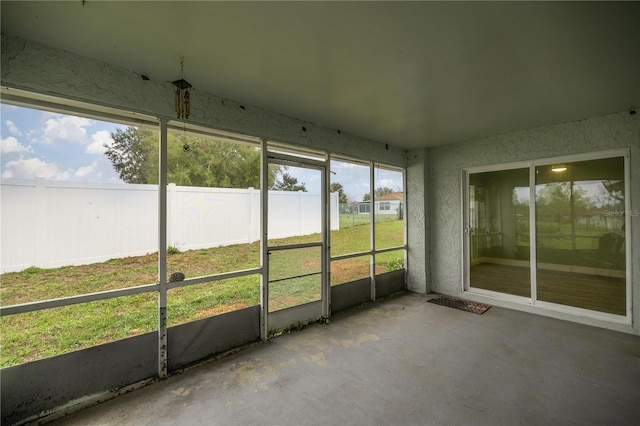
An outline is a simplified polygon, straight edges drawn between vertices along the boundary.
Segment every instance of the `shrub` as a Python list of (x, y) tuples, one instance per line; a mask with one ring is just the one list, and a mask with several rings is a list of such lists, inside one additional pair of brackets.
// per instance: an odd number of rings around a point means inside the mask
[(31, 275), (37, 274), (43, 272), (44, 270), (45, 269), (33, 266), (28, 268), (27, 268), (22, 271), (24, 274)]
[(404, 260), (402, 257), (398, 257), (387, 262), (386, 265), (386, 272), (389, 272), (397, 270), (404, 268)]

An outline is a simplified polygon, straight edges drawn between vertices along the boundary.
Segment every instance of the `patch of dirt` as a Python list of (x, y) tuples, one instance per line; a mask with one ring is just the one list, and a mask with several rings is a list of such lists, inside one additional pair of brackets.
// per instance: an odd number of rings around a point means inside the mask
[(217, 315), (249, 307), (249, 303), (241, 301), (237, 301), (232, 303), (219, 305), (209, 308), (196, 311), (195, 317), (199, 319)]

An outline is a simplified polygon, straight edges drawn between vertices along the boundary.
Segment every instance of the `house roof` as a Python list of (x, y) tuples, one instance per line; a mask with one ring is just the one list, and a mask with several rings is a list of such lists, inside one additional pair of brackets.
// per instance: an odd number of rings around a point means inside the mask
[(390, 193), (380, 197), (376, 197), (375, 201), (390, 201), (397, 200), (402, 201), (403, 199), (403, 192), (394, 192)]

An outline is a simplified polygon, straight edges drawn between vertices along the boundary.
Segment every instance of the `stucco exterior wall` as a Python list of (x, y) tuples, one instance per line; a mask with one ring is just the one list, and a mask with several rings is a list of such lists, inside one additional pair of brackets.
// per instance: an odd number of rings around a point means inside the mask
[[(640, 115), (623, 112), (616, 114), (528, 130), (436, 148), (430, 150), (430, 191), (428, 195), (430, 207), (431, 277), (431, 291), (459, 296), (463, 289), (462, 204), (461, 172), (463, 168), (528, 160), (621, 148), (630, 148), (631, 197), (628, 208), (637, 209), (640, 205)], [(640, 264), (638, 260), (640, 252), (640, 217), (631, 217), (632, 276), (633, 326), (614, 324), (562, 313), (545, 311), (538, 308), (487, 298), (490, 303), (614, 329), (640, 334)]]
[(407, 242), (408, 246), (407, 255), (407, 288), (411, 291), (422, 293), (430, 293), (429, 239), (429, 222), (430, 218), (429, 209), (428, 173), (429, 167), (429, 149), (408, 150), (407, 155), (407, 174), (406, 178), (407, 184)]
[[(150, 115), (161, 118), (175, 119), (174, 106), (174, 87), (170, 82), (143, 80), (142, 76), (129, 70), (15, 37), (2, 35), (1, 54), (1, 84), (7, 87), (31, 91)], [(405, 167), (405, 158), (403, 150), (380, 141), (373, 141), (320, 125), (300, 120), (260, 108), (226, 99), (200, 91), (195, 86), (191, 95), (192, 107), (188, 122), (221, 130), (230, 131), (272, 140), (325, 150), (365, 160), (371, 160), (391, 165)]]

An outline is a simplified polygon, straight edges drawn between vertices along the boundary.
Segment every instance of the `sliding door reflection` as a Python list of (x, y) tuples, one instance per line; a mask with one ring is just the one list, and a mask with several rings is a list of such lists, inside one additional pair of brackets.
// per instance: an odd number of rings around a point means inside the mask
[(625, 209), (624, 157), (611, 158), (540, 166), (536, 167), (536, 236), (537, 258), (537, 300), (625, 316), (626, 311)]
[(531, 297), (530, 271), (529, 228), (529, 170), (526, 168), (470, 174), (469, 179), (469, 219), (470, 287), (525, 297)]

